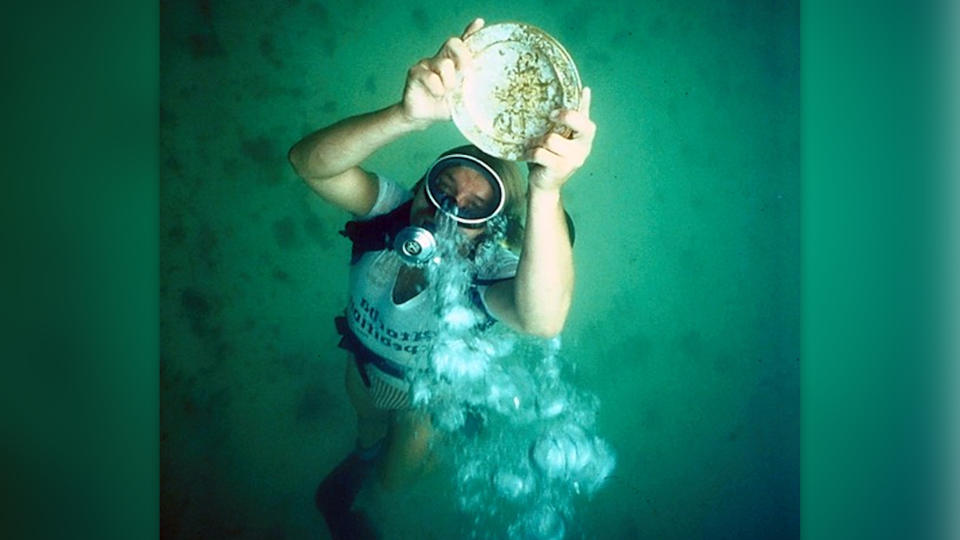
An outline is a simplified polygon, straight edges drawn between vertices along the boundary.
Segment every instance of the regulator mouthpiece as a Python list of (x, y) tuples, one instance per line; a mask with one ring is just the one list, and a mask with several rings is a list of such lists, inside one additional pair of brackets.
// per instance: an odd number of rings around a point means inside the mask
[(437, 245), (436, 240), (433, 234), (429, 229), (417, 226), (408, 226), (401, 230), (396, 236), (394, 240), (394, 249), (403, 261), (409, 265), (420, 266), (427, 264), (434, 258), (437, 250)]

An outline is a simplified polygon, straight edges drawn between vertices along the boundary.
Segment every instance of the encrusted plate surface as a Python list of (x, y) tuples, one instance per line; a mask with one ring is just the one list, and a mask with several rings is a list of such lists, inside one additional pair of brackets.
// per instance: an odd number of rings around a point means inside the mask
[(538, 28), (520, 23), (500, 23), (482, 28), (464, 41), (473, 55), (473, 68), (464, 74), (463, 83), (449, 96), (453, 122), (467, 139), (488, 154), (514, 161), (521, 159), (530, 142), (551, 130), (561, 133), (565, 130), (549, 120), (549, 113), (557, 108), (578, 109), (581, 95), (581, 82), (575, 65), (567, 51), (553, 38)]

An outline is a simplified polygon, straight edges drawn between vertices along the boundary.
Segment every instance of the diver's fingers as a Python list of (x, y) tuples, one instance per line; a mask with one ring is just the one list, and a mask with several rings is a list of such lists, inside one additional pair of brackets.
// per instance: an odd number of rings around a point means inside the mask
[(548, 169), (557, 170), (561, 168), (563, 161), (562, 157), (542, 146), (537, 146), (528, 151), (527, 156), (527, 161), (539, 164)]
[(433, 70), (427, 61), (422, 61), (411, 69), (411, 74), (414, 80), (420, 84), (431, 94), (436, 97), (442, 97), (445, 93), (444, 84), (439, 74)]
[(431, 72), (424, 77), (423, 82), (424, 85), (431, 94), (436, 97), (443, 97), (445, 93), (445, 90), (443, 82), (438, 74)]
[(461, 36), (461, 39), (464, 40), (472, 34), (484, 26), (484, 20), (481, 18), (476, 18), (467, 26)]
[(582, 165), (581, 158), (581, 144), (556, 133), (550, 133), (546, 135), (538, 145), (563, 158), (575, 161), (578, 167)]
[(473, 55), (464, 42), (458, 38), (451, 38), (446, 44), (445, 48), (448, 56), (454, 60), (457, 70), (462, 71), (467, 71), (472, 67)]
[(440, 58), (429, 61), (431, 71), (438, 75), (445, 91), (454, 89), (457, 85), (457, 72), (454, 60), (450, 58)]
[(561, 124), (568, 127), (574, 131), (573, 138), (587, 138), (592, 140), (596, 130), (596, 126), (584, 112), (576, 110), (561, 110), (556, 117), (556, 121)]
[(592, 99), (592, 90), (588, 87), (584, 87), (582, 91), (581, 97), (581, 101), (579, 111), (589, 118), (590, 114), (590, 110)]

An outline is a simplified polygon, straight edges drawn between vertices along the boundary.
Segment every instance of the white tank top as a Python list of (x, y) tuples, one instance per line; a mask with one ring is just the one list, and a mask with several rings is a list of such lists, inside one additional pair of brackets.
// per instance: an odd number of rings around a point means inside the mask
[[(393, 251), (389, 250), (367, 252), (351, 267), (348, 305), (346, 311), (349, 327), (361, 342), (374, 353), (406, 367), (414, 366), (417, 356), (425, 351), (436, 333), (438, 323), (430, 291), (425, 290), (399, 305), (393, 302), (393, 290), (397, 275), (403, 263)], [(412, 198), (412, 194), (395, 182), (378, 175), (379, 189), (377, 201), (369, 213), (356, 219), (363, 221), (388, 213)], [(489, 264), (478, 270), (478, 280), (508, 279), (515, 276), (519, 257), (505, 248), (500, 248)], [(492, 316), (483, 299), (487, 287), (477, 285), (477, 292), (485, 310)]]

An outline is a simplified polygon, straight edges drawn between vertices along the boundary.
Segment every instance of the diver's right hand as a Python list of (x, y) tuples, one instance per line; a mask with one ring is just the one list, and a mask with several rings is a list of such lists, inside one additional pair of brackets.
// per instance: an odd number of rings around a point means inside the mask
[(472, 55), (463, 40), (484, 26), (484, 20), (477, 18), (469, 24), (460, 37), (451, 37), (443, 45), (434, 57), (422, 59), (408, 70), (402, 101), (403, 112), (407, 119), (425, 126), (437, 120), (449, 120), (451, 116), (446, 96), (462, 82), (463, 76), (470, 69), (472, 62)]

